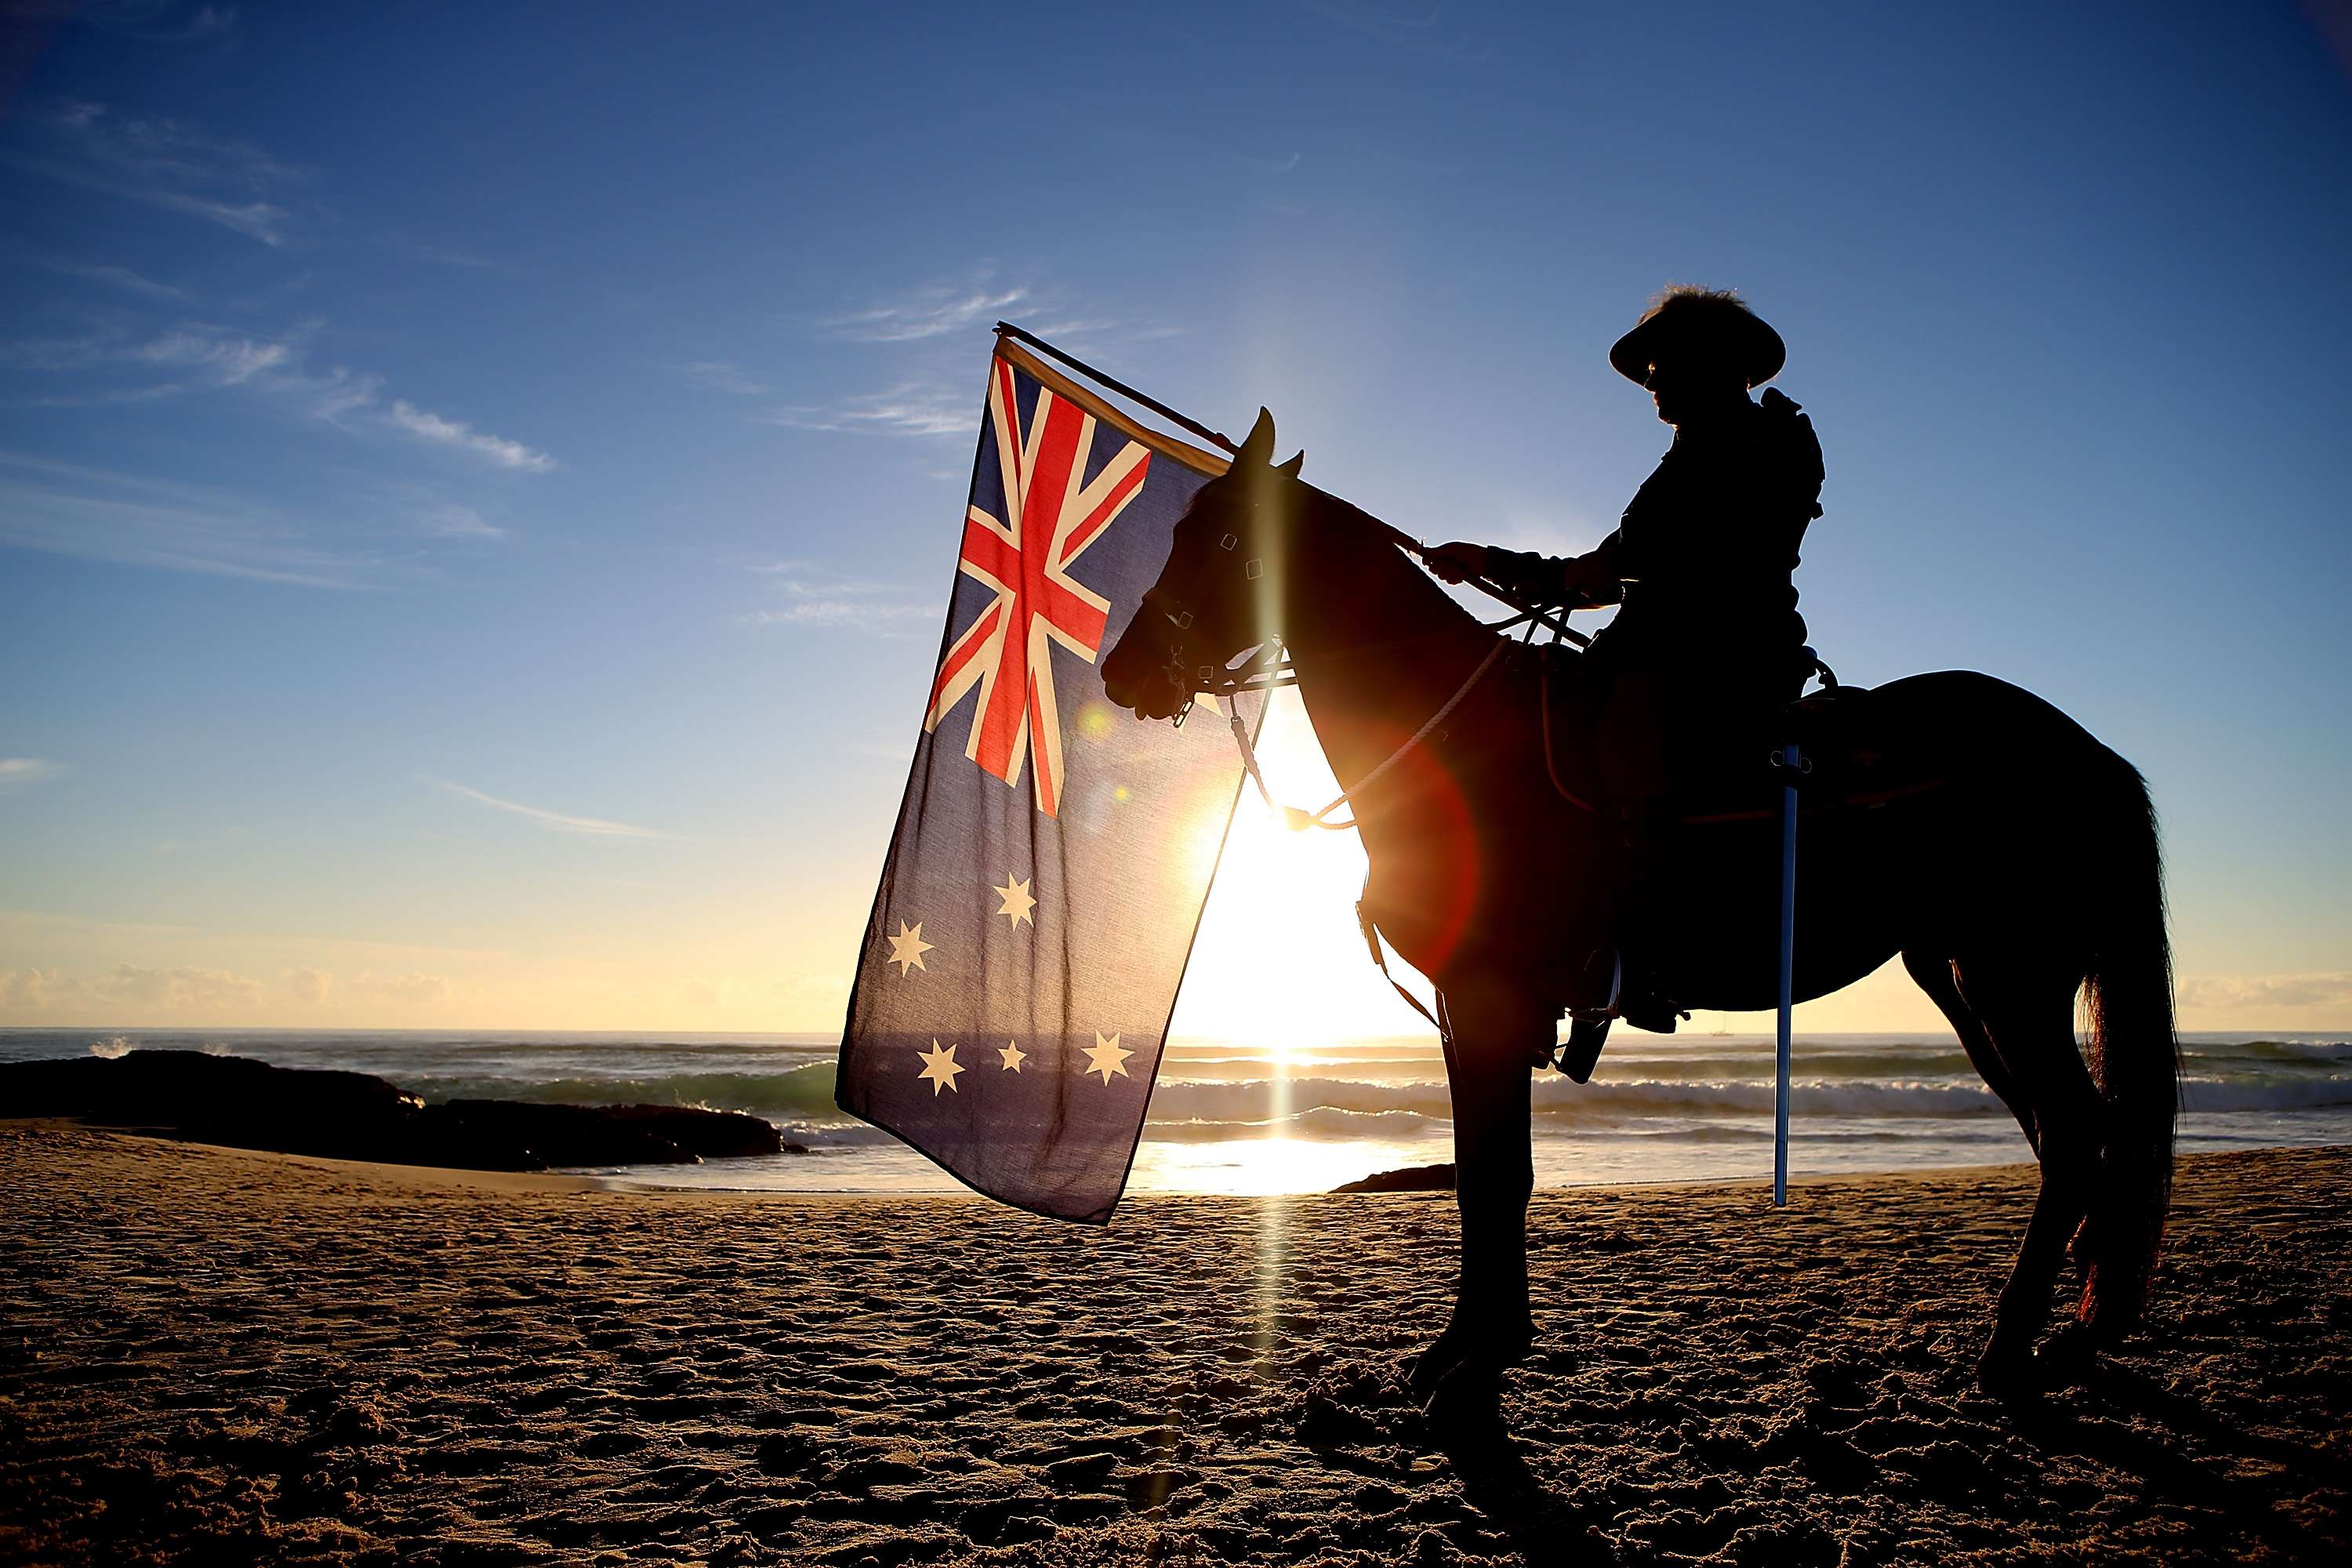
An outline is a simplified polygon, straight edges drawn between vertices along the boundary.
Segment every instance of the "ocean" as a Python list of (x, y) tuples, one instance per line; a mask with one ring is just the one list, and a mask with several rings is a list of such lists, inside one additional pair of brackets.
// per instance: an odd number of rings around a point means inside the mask
[[(610, 1168), (591, 1173), (620, 1186), (819, 1192), (953, 1191), (954, 1180), (887, 1135), (832, 1108), (835, 1037), (812, 1034), (571, 1034), (511, 1032), (16, 1029), (0, 1029), (0, 1061), (169, 1047), (239, 1055), (289, 1067), (349, 1068), (378, 1075), (433, 1100), (472, 1096), (586, 1104), (636, 1101), (739, 1110), (764, 1117), (809, 1152), (676, 1167)], [(1452, 1158), (1443, 1064), (1433, 1041), (1413, 1038), (1307, 1044), (1178, 1038), (1164, 1061), (1129, 1190), (1244, 1194), (1321, 1191), (1378, 1171)], [(1773, 1042), (1760, 1034), (1652, 1036), (1620, 1030), (1588, 1086), (1544, 1071), (1534, 1079), (1534, 1155), (1538, 1185), (1770, 1178)], [(1948, 1035), (1815, 1035), (1795, 1044), (1790, 1164), (1797, 1173), (1846, 1173), (2027, 1161), (2031, 1155), (2017, 1128)], [(2352, 1142), (2352, 1041), (2323, 1034), (2185, 1035), (2183, 1152)]]

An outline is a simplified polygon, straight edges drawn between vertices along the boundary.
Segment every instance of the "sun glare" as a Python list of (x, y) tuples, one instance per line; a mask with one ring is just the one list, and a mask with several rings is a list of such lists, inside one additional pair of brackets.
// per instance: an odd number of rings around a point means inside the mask
[[(1352, 831), (1286, 828), (1244, 783), (1170, 1031), (1173, 1037), (1260, 1040), (1279, 1056), (1330, 1040), (1420, 1033), (1426, 1026), (1398, 1001), (1372, 966), (1354, 916), (1368, 866), (1360, 842)], [(1277, 693), (1257, 747), (1269, 788), (1280, 804), (1318, 808), (1339, 792), (1294, 690)]]

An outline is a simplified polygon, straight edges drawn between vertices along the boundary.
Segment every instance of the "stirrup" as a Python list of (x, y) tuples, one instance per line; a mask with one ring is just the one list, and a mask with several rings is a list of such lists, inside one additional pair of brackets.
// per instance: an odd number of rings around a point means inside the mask
[(1607, 997), (1599, 1006), (1570, 1007), (1567, 1015), (1574, 1021), (1603, 1024), (1618, 1016), (1619, 1005), (1622, 996), (1625, 973), (1622, 949), (1613, 946), (1611, 950), (1611, 974)]
[[(1690, 1015), (1661, 988), (1645, 982), (1629, 985), (1623, 947), (1612, 948), (1611, 979), (1606, 1001), (1598, 1006), (1566, 1008), (1566, 1016), (1573, 1025), (1605, 1025), (1620, 1018), (1635, 1027), (1656, 1033), (1675, 1033), (1677, 1021)], [(1595, 1045), (1592, 1055), (1597, 1058), (1599, 1047)]]
[(1556, 1068), (1574, 1082), (1580, 1084), (1588, 1082), (1607, 1038), (1611, 1025), (1609, 1019), (1592, 1020), (1577, 1018), (1572, 1020), (1568, 1039), (1557, 1047)]

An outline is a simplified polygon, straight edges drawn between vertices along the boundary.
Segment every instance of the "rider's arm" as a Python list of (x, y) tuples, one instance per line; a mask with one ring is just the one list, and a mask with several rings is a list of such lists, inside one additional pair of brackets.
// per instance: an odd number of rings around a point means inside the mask
[(1622, 589), (1617, 576), (1620, 539), (1614, 531), (1593, 551), (1583, 555), (1563, 558), (1458, 542), (1440, 546), (1425, 556), (1432, 570), (1444, 581), (1457, 583), (1472, 576), (1484, 576), (1519, 598), (1547, 605), (1565, 605), (1572, 608), (1598, 607), (1619, 603)]
[(1600, 607), (1619, 604), (1623, 596), (1621, 572), (1622, 533), (1613, 531), (1591, 552), (1555, 563), (1564, 594), (1561, 602), (1572, 608)]
[(1569, 561), (1538, 553), (1488, 547), (1486, 552), (1484, 574), (1515, 597), (1544, 605), (1555, 605), (1566, 602), (1569, 595), (1562, 574)]

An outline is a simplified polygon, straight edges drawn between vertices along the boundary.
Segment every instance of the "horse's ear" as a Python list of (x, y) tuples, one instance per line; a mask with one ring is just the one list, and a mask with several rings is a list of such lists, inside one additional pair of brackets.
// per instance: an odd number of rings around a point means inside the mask
[(1237, 468), (1270, 467), (1276, 438), (1273, 418), (1269, 411), (1262, 406), (1253, 428), (1235, 454), (1233, 466)]
[(1304, 454), (1303, 449), (1285, 463), (1276, 466), (1276, 471), (1294, 479), (1298, 477), (1303, 465)]

